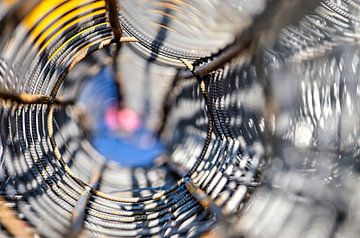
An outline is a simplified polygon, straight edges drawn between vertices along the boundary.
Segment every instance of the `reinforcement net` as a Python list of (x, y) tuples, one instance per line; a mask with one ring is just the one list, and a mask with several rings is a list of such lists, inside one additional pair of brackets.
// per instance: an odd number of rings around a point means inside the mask
[[(360, 116), (360, 46), (360, 2), (356, 0), (146, 0), (0, 0), (0, 237), (283, 237), (359, 237), (360, 231)], [(109, 67), (113, 70), (114, 79), (121, 87), (121, 103), (142, 116), (146, 128), (156, 132), (166, 146), (165, 152), (156, 159), (152, 166), (128, 167), (109, 161), (91, 145), (91, 114), (100, 107), (96, 99), (85, 106), (79, 102), (79, 95), (90, 78)]]

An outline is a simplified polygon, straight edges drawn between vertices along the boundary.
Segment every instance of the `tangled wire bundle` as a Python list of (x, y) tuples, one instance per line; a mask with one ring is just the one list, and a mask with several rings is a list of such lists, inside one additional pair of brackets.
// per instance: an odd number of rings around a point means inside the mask
[[(0, 237), (263, 237), (358, 237), (360, 233), (360, 116), (360, 45), (360, 2), (356, 0), (203, 0), (0, 0)], [(142, 116), (145, 127), (156, 132), (166, 146), (165, 152), (150, 166), (126, 167), (106, 159), (91, 144), (90, 115), (97, 105), (83, 107), (79, 102), (79, 95), (89, 79), (106, 67), (112, 67), (116, 81), (121, 81), (122, 103)]]

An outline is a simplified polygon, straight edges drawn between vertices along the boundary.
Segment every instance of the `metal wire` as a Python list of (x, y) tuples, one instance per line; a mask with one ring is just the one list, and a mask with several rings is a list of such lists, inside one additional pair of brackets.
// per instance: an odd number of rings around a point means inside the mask
[[(53, 1), (0, 1), (0, 211), (0, 235), (6, 237), (80, 237), (196, 237), (203, 236), (226, 237), (332, 237), (336, 236), (357, 237), (359, 233), (359, 135), (360, 84), (358, 79), (359, 63), (358, 29), (360, 4), (354, 0), (297, 1), (289, 0), (249, 1), (135, 0), (114, 1), (94, 0), (57, 0)], [(90, 143), (91, 128), (86, 118), (90, 118), (91, 110), (78, 104), (78, 95), (89, 78), (109, 65), (121, 76), (123, 104), (141, 114), (146, 127), (159, 132), (159, 136), (168, 148), (150, 167), (129, 168), (107, 160)], [(114, 53), (111, 48), (114, 43), (118, 49)]]

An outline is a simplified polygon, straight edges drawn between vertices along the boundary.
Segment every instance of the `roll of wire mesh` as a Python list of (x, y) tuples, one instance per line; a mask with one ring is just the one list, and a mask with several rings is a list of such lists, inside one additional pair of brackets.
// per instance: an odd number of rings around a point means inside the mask
[[(358, 30), (360, 3), (354, 0), (297, 1), (289, 0), (164, 1), (160, 0), (94, 0), (12, 1), (2, 0), (0, 7), (0, 237), (97, 237), (207, 237), (358, 237), (360, 217), (359, 158), (359, 113), (360, 103)], [(167, 150), (150, 166), (128, 167), (108, 160), (92, 146), (90, 118), (95, 106), (88, 108), (79, 103), (79, 94), (92, 76), (109, 66), (114, 70), (114, 78), (121, 86), (122, 104), (140, 114), (146, 128), (157, 131)]]

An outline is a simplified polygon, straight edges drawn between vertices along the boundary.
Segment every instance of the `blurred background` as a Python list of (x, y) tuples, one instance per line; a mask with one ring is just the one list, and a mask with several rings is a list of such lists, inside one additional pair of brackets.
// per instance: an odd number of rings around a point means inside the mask
[(114, 79), (114, 72), (110, 66), (101, 70), (100, 72), (89, 79), (81, 92), (79, 99), (79, 103), (89, 111), (89, 120), (93, 121), (92, 128), (92, 136), (91, 141), (95, 148), (108, 159), (115, 161), (122, 165), (131, 167), (140, 166), (150, 166), (156, 158), (163, 153), (164, 147), (153, 130), (150, 130), (144, 127), (141, 115), (129, 108), (119, 108), (118, 88)]

